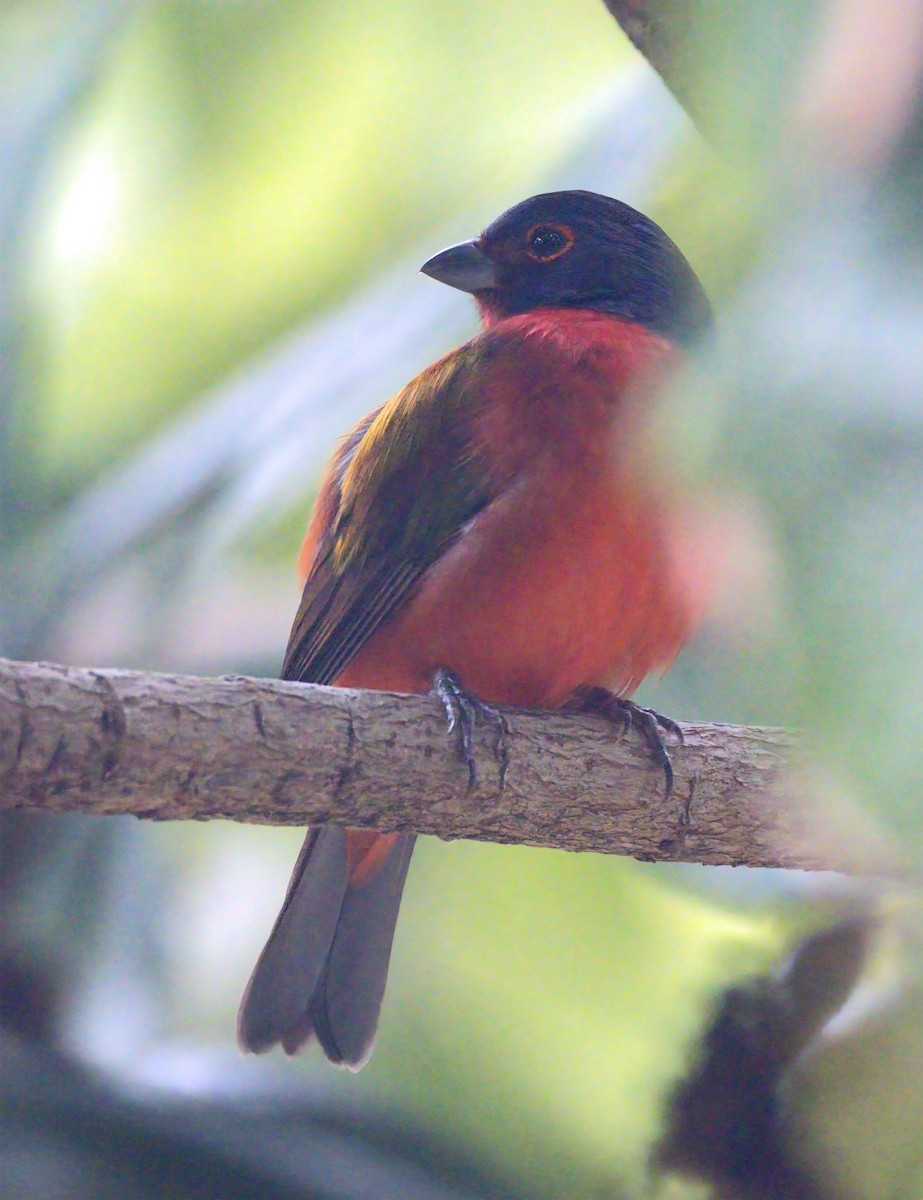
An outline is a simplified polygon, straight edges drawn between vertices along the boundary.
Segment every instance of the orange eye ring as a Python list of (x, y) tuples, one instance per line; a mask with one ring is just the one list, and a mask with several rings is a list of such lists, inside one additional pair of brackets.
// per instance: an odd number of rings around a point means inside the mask
[[(562, 256), (572, 247), (575, 241), (575, 236), (571, 228), (565, 225), (551, 222), (542, 222), (532, 226), (527, 232), (525, 237), (526, 253), (533, 261), (549, 262)], [(542, 240), (547, 240), (549, 252), (543, 253), (534, 245)]]

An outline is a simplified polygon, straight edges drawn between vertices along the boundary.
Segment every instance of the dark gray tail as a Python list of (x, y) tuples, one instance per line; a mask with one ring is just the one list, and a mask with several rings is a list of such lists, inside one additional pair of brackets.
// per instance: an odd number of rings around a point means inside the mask
[(415, 838), (411, 835), (397, 835), (376, 869), (350, 884), (347, 856), (347, 830), (333, 825), (310, 829), (295, 866), (280, 913), (248, 983), (238, 1014), (238, 1040), (242, 1050), (260, 1053), (279, 1043), (292, 1055), (314, 1035), (331, 1061), (359, 1069), (370, 1056), (374, 1043), (401, 896)]

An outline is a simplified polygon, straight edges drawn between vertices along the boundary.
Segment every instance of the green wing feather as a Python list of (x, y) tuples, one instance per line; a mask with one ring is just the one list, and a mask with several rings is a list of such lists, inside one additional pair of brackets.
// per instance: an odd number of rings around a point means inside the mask
[(497, 490), (486, 464), (480, 461), (471, 444), (471, 418), (484, 394), (479, 382), (483, 360), (479, 339), (474, 339), (424, 371), (388, 403), (364, 420), (343, 443), (332, 464), (326, 486), (331, 518), (320, 540), (289, 641), (282, 678), (329, 684), (340, 674), (362, 646), (408, 597), (417, 582), (473, 517), (495, 497)]

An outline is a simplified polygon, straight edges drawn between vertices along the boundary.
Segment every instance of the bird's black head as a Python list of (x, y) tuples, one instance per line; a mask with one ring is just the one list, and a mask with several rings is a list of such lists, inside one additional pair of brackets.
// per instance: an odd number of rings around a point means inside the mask
[(430, 277), (473, 294), (484, 312), (496, 316), (510, 316), (543, 307), (583, 308), (606, 312), (644, 326), (675, 341), (685, 343), (705, 332), (713, 323), (711, 308), (696, 274), (677, 247), (652, 220), (620, 201), (587, 191), (566, 191), (535, 196), (507, 210), (475, 240), (454, 246), (433, 257), (420, 269)]

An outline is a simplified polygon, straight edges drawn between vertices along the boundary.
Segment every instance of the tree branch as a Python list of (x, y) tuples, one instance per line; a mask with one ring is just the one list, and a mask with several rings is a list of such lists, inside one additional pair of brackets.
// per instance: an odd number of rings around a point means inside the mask
[(690, 13), (688, 5), (681, 0), (603, 0), (605, 6), (632, 43), (658, 73), (693, 120), (699, 123), (701, 116), (696, 99), (696, 82), (701, 70), (701, 59), (688, 44), (690, 40)]
[(685, 745), (675, 748), (676, 787), (672, 799), (665, 800), (663, 775), (635, 736), (620, 738), (597, 717), (509, 711), (509, 763), (503, 788), (491, 729), (477, 731), (479, 782), (470, 793), (439, 703), (431, 696), (405, 696), (231, 676), (214, 679), (0, 661), (0, 806), (49, 812), (79, 811), (165, 819), (221, 819), (287, 825), (333, 822), (383, 830), (403, 829), (450, 838), (469, 838), (702, 863), (850, 869), (858, 864), (839, 857), (826, 841), (813, 843), (782, 779), (790, 739), (776, 730), (712, 725), (684, 725)]

